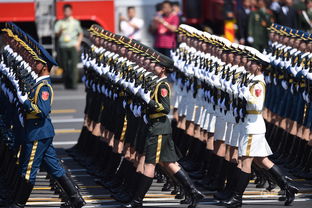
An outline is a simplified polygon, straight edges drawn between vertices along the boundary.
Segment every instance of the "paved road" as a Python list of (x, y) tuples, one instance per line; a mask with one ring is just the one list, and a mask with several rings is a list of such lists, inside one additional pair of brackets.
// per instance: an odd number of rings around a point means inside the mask
[[(102, 187), (96, 184), (93, 177), (87, 174), (86, 170), (84, 169), (70, 157), (66, 153), (64, 149), (69, 148), (76, 142), (79, 135), (83, 120), (83, 112), (85, 104), (85, 95), (83, 85), (80, 85), (78, 90), (74, 91), (70, 90), (64, 90), (63, 86), (59, 84), (54, 84), (55, 96), (52, 115), (52, 119), (56, 130), (56, 135), (54, 140), (54, 144), (57, 149), (58, 155), (64, 162), (65, 167), (71, 172), (75, 180), (80, 187), (84, 198), (87, 202), (86, 207), (117, 207), (118, 203), (111, 198), (109, 192)], [(283, 206), (283, 202), (278, 200), (281, 196), (278, 189), (268, 192), (262, 189), (256, 189), (254, 184), (250, 183), (244, 196), (245, 207), (251, 208), (258, 207), (267, 207), (274, 208)], [(40, 173), (36, 185), (35, 190), (28, 203), (28, 207), (59, 207), (64, 203), (50, 190), (48, 181), (45, 177), (45, 173)], [(144, 201), (144, 204), (149, 207), (188, 207), (180, 205), (178, 200), (175, 200), (173, 196), (168, 192), (160, 192), (162, 184), (153, 183), (151, 190), (148, 192), (147, 197)], [(304, 187), (301, 191), (305, 193), (299, 193), (293, 207), (300, 208), (312, 207), (312, 181), (297, 180), (296, 182), (300, 187)], [(208, 199), (200, 203), (198, 207), (217, 207), (216, 202), (212, 201), (212, 192), (204, 192)]]

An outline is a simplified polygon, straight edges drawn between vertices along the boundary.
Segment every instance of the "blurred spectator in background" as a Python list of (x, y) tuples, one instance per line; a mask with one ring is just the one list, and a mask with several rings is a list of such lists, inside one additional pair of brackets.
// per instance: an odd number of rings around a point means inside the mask
[(154, 35), (155, 38), (154, 47), (156, 50), (165, 55), (170, 57), (170, 50), (175, 47), (176, 43), (176, 36), (175, 32), (179, 24), (179, 18), (175, 13), (174, 15), (173, 10), (172, 3), (169, 1), (163, 1), (161, 9), (162, 7), (161, 12), (158, 12), (156, 16), (154, 18), (151, 25), (151, 31)]
[(303, 15), (303, 11), (306, 11), (306, 6), (305, 1), (307, 0), (299, 0), (295, 2), (293, 6), (296, 11), (297, 15), (297, 20), (298, 20), (297, 24), (298, 29), (302, 30), (306, 30), (309, 28), (307, 28), (308, 26), (306, 21)]
[(68, 4), (63, 5), (64, 19), (57, 21), (55, 25), (55, 33), (58, 38), (60, 65), (64, 70), (63, 74), (65, 89), (76, 89), (78, 81), (78, 73), (77, 66), (79, 59), (79, 55), (80, 47), (83, 37), (83, 32), (81, 27), (80, 22), (72, 17), (72, 5)]
[(282, 0), (281, 5), (281, 7), (276, 17), (276, 23), (281, 25), (286, 26), (293, 28), (298, 28), (298, 24), (297, 15), (295, 8), (293, 6), (293, 0)]
[(251, 5), (251, 1), (249, 0), (243, 0), (242, 7), (238, 9), (236, 17), (237, 19), (238, 30), (237, 33), (237, 38), (240, 44), (243, 44), (248, 45), (248, 40), (247, 42), (248, 34), (248, 26), (249, 18), (251, 11), (250, 9)]
[(174, 1), (173, 3), (172, 1), (173, 14), (178, 16), (179, 18), (179, 22), (181, 25), (184, 21), (182, 14), (183, 16), (183, 14), (180, 7), (180, 3), (178, 1)]
[(303, 15), (306, 21), (307, 25), (308, 25), (306, 30), (308, 30), (311, 34), (312, 30), (312, 0), (308, 0), (306, 3), (306, 9), (307, 10), (303, 11)]
[(248, 36), (249, 34), (248, 41), (251, 46), (261, 51), (267, 47), (268, 41), (268, 34), (267, 27), (271, 25), (272, 18), (271, 11), (267, 9), (266, 3), (265, 0), (257, 0), (257, 10), (252, 12), (251, 12), (249, 21), (248, 30)]
[(257, 10), (257, 0), (250, 0), (250, 7), (251, 11), (253, 11)]
[(311, 21), (312, 19), (311, 12), (312, 0), (301, 0), (294, 5), (294, 6), (297, 12), (298, 16), (298, 28), (305, 31), (310, 31), (312, 27)]
[(162, 11), (162, 3), (158, 3), (155, 5), (156, 15), (154, 16), (162, 16), (163, 12)]
[(121, 16), (120, 17), (120, 22), (119, 27), (120, 25), (120, 30), (121, 34), (125, 36), (133, 39), (140, 40), (141, 38), (141, 31), (143, 27), (144, 23), (145, 22), (141, 19), (136, 17), (136, 11), (134, 7), (131, 6), (127, 8), (127, 17)]
[(269, 8), (270, 8), (274, 15), (275, 18), (279, 12), (281, 8), (280, 0), (272, 0)]

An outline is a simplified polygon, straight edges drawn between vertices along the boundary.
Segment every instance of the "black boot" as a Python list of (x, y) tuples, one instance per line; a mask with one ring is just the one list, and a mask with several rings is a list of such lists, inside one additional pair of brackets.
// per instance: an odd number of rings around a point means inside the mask
[(13, 204), (7, 207), (10, 208), (23, 208), (26, 204), (34, 186), (34, 185), (25, 179), (23, 179), (23, 181), (21, 183)]
[(188, 208), (192, 208), (196, 207), (197, 203), (205, 197), (199, 190), (197, 190), (193, 183), (186, 173), (181, 168), (174, 176), (184, 188), (188, 196), (189, 194), (192, 199), (191, 205), (188, 206)]
[(295, 198), (295, 194), (298, 193), (299, 189), (289, 183), (286, 176), (281, 172), (280, 168), (276, 165), (275, 165), (270, 169), (268, 170), (271, 175), (276, 182), (279, 187), (283, 190), (285, 190), (286, 195), (285, 206), (291, 205)]
[(213, 170), (212, 172), (211, 179), (212, 179), (209, 185), (204, 188), (208, 189), (210, 191), (222, 191), (224, 187), (226, 170), (228, 166), (228, 161), (227, 161), (222, 157), (216, 155), (216, 159), (217, 159)]
[(257, 179), (255, 180), (256, 188), (264, 188), (267, 181), (267, 180), (264, 174), (264, 170), (256, 165), (253, 164), (252, 167), (253, 170), (256, 175)]
[(138, 189), (137, 189), (132, 202), (129, 204), (123, 206), (121, 207), (139, 208), (143, 207), (143, 201), (144, 197), (148, 191), (153, 181), (153, 178), (148, 177), (142, 174), (143, 175), (140, 175), (139, 185)]
[(233, 195), (229, 200), (222, 202), (222, 205), (233, 208), (241, 207), (242, 205), (242, 197), (245, 190), (248, 185), (250, 177), (250, 175), (252, 174), (241, 171), (240, 170), (238, 177), (239, 180), (238, 181)]
[(205, 169), (206, 169), (204, 177), (200, 180), (195, 182), (196, 185), (202, 187), (206, 189), (210, 184), (213, 178), (213, 176), (215, 168), (216, 163), (218, 160), (218, 156), (213, 153), (212, 150), (206, 150), (205, 159), (206, 157), (206, 165)]
[(239, 174), (241, 170), (237, 167), (237, 163), (235, 163), (229, 162), (229, 165), (227, 173), (227, 181), (226, 186), (224, 190), (215, 194), (214, 193), (214, 198), (218, 200), (228, 200), (233, 194), (235, 190), (237, 182), (239, 179)]
[(70, 203), (72, 207), (76, 208), (80, 208), (86, 204), (84, 200), (80, 194), (77, 188), (67, 174), (65, 174), (59, 178), (56, 179), (57, 182), (67, 195)]

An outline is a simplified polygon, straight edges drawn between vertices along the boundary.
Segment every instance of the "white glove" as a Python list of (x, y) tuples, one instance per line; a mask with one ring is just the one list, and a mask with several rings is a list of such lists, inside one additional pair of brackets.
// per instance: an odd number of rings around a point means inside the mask
[(22, 115), (23, 114), (19, 114), (19, 120), (22, 126), (24, 127), (24, 119)]
[(86, 75), (82, 76), (82, 82), (85, 83), (86, 81), (86, 76), (84, 76)]
[(251, 96), (252, 96), (249, 90), (249, 88), (244, 86), (242, 89), (243, 96), (247, 101), (250, 100)]
[(128, 87), (133, 94), (134, 92), (134, 85), (135, 83), (134, 82), (130, 82), (128, 86)]
[(239, 115), (242, 119), (243, 115), (243, 111), (244, 110), (240, 109), (239, 114)]
[(138, 92), (141, 98), (143, 98), (144, 94), (144, 89), (143, 88), (139, 88)]
[(220, 104), (220, 106), (222, 109), (226, 109), (225, 102), (225, 98)]
[(26, 92), (25, 95), (22, 95), (22, 93), (23, 92), (19, 91), (17, 93), (18, 98), (21, 104), (22, 103), (23, 104), (28, 98), (28, 96)]
[(134, 105), (133, 108), (133, 113), (135, 117), (138, 117), (137, 112), (137, 105)]
[(13, 103), (13, 93), (11, 92), (8, 93), (10, 103)]
[(148, 93), (144, 93), (142, 97), (143, 100), (148, 104), (150, 101), (151, 100), (150, 95), (151, 92), (149, 91)]
[(143, 117), (144, 122), (147, 124), (148, 124), (148, 120), (146, 115), (146, 113)]
[[(137, 86), (139, 87), (134, 87), (133, 89), (133, 93), (136, 94), (137, 94), (137, 92), (141, 93), (138, 91), (141, 89), (141, 85)], [(140, 95), (141, 95), (142, 94), (140, 94)]]
[(125, 110), (126, 106), (126, 101), (123, 101), (123, 107)]
[(253, 43), (254, 42), (254, 38), (250, 36), (247, 38), (247, 40), (249, 43)]
[(273, 81), (274, 85), (277, 85), (277, 80), (275, 76), (273, 80), (274, 82)]
[(142, 113), (141, 107), (142, 108), (141, 106), (138, 106), (137, 111), (139, 117), (141, 117)]
[(281, 84), (282, 84), (282, 86), (286, 91), (288, 88), (287, 83), (284, 79)]
[(115, 77), (115, 83), (116, 83), (121, 79), (119, 71), (118, 73)]

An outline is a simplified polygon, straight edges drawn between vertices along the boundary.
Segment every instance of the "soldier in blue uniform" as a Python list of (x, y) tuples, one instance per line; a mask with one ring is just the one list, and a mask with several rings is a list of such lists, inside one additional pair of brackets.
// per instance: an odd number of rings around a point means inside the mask
[[(45, 49), (34, 40), (15, 25), (12, 23), (8, 23), (7, 26), (10, 32), (14, 34), (13, 38), (20, 37), (20, 42), (28, 45), (28, 48), (32, 48), (31, 60), (29, 61), (33, 72), (38, 75), (34, 84), (28, 93), (22, 93), (17, 87), (17, 97), (23, 107), (25, 115), (24, 125), (25, 135), (21, 143), (21, 148), (19, 160), (20, 168), (19, 172), (20, 174), (18, 190), (13, 203), (7, 207), (14, 208), (24, 207), (31, 193), (34, 186), (37, 173), (41, 165), (45, 167), (48, 173), (55, 178), (60, 187), (64, 190), (72, 207), (78, 208), (82, 207), (85, 203), (83, 199), (62, 166), (57, 158), (55, 149), (52, 144), (53, 138), (55, 134), (53, 126), (49, 115), (51, 111), (51, 107), (53, 100), (53, 91), (50, 78), (50, 71), (53, 66), (57, 66), (57, 64)], [(16, 48), (14, 50), (18, 51)]]

